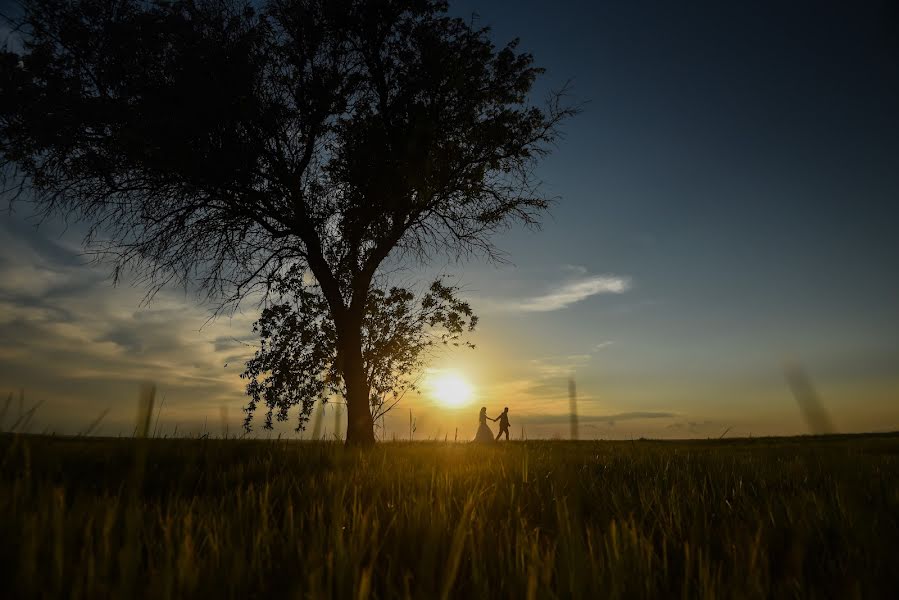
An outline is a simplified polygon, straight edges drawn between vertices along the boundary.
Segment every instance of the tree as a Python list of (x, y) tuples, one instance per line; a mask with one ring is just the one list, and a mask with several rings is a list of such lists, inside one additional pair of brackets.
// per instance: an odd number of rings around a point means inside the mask
[(129, 268), (148, 284), (149, 295), (167, 282), (193, 283), (221, 307), (233, 306), (255, 290), (269, 292), (292, 266), (309, 272), (334, 327), (335, 368), (346, 394), (349, 444), (374, 441), (363, 350), (363, 327), (375, 279), (387, 264), (423, 263), (437, 255), (497, 257), (491, 234), (516, 222), (534, 226), (548, 204), (532, 171), (558, 137), (558, 125), (576, 110), (563, 105), (563, 93), (552, 94), (544, 106), (531, 105), (527, 97), (541, 69), (512, 42), (498, 49), (489, 39), (489, 30), (447, 15), (447, 4), (436, 0), (268, 0), (258, 9), (230, 0), (23, 0), (23, 14), (12, 24), (23, 43), (0, 54), (0, 145), (7, 195), (32, 199), (43, 213), (83, 218), (92, 224), (85, 243), (99, 258), (112, 261), (115, 276)]
[[(307, 281), (299, 270), (293, 269), (275, 287), (275, 293), (283, 300), (264, 309), (253, 330), (260, 335), (261, 344), (242, 376), (248, 380), (247, 390), (250, 400), (246, 408), (245, 430), (249, 431), (258, 404), (266, 406), (265, 428), (272, 429), (273, 419), (285, 421), (292, 406), (299, 406), (297, 432), (303, 428), (318, 400), (326, 401), (330, 394), (346, 396), (343, 378), (337, 367), (336, 329), (332, 314), (316, 283)], [(420, 299), (409, 289), (398, 287), (383, 288), (375, 286), (370, 290), (362, 325), (362, 350), (365, 378), (369, 391), (369, 407), (374, 422), (393, 408), (407, 390), (416, 388), (417, 377), (430, 354), (440, 346), (463, 344), (474, 349), (473, 344), (460, 340), (463, 334), (474, 330), (478, 320), (467, 303), (456, 298), (457, 289), (436, 279)]]

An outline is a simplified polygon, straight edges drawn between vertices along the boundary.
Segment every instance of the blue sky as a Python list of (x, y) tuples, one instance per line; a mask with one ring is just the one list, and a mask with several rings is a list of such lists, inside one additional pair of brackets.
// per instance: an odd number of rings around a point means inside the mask
[[(449, 411), (424, 396), (410, 398), (393, 425), (402, 433), (410, 407), (419, 420), (419, 436), (474, 432), (477, 406), (512, 407), (513, 430), (525, 424), (529, 436), (566, 435), (567, 376), (576, 376), (588, 436), (714, 436), (730, 426), (734, 435), (804, 433), (805, 426), (782, 378), (785, 360), (805, 365), (840, 431), (899, 428), (899, 132), (899, 11), (889, 2), (692, 3), (648, 2), (472, 2), (453, 3), (452, 11), (491, 26), (497, 42), (516, 37), (547, 71), (537, 95), (572, 79), (574, 102), (584, 102), (584, 112), (566, 126), (566, 138), (539, 170), (549, 192), (559, 198), (539, 232), (512, 230), (496, 239), (509, 263), (435, 264), (432, 270), (454, 275), (482, 315), (477, 351), (442, 355), (433, 369), (458, 371), (474, 383), (476, 407)], [(181, 290), (168, 290), (141, 308), (142, 289), (109, 287), (103, 267), (85, 266), (78, 256), (78, 229), (51, 223), (35, 231), (26, 223), (27, 207), (19, 206), (15, 214), (0, 216), (0, 386), (40, 401), (47, 428), (71, 428), (110, 407), (107, 433), (132, 419), (136, 381), (154, 378), (169, 398), (161, 421), (186, 428), (220, 419), (222, 405), (236, 425), (242, 403), (239, 363), (250, 350), (233, 339), (248, 340), (253, 311), (204, 325), (210, 311)]]

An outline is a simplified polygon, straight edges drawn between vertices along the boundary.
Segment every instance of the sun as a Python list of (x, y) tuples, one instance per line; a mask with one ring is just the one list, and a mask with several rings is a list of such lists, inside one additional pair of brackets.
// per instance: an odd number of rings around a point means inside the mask
[(455, 373), (443, 373), (433, 377), (430, 383), (431, 393), (434, 398), (443, 405), (449, 407), (461, 407), (470, 403), (473, 395), (473, 388), (463, 377)]

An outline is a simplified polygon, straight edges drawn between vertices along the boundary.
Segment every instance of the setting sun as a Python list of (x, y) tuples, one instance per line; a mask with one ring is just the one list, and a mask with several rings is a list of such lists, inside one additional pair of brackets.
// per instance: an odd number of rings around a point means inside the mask
[(432, 378), (430, 387), (432, 396), (441, 404), (448, 407), (459, 407), (467, 405), (471, 401), (473, 394), (473, 388), (464, 378), (455, 373), (442, 373)]

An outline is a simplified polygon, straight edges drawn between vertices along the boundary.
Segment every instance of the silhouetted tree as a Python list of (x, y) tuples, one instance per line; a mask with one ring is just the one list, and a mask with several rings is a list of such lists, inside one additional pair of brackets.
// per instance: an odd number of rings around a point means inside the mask
[[(249, 430), (258, 403), (266, 406), (265, 427), (270, 429), (274, 419), (285, 421), (292, 406), (299, 406), (297, 430), (303, 429), (318, 399), (324, 401), (332, 394), (346, 397), (344, 380), (338, 368), (336, 326), (329, 307), (315, 282), (307, 280), (299, 269), (291, 269), (287, 276), (275, 285), (273, 291), (282, 300), (266, 308), (254, 326), (261, 339), (260, 348), (248, 362), (243, 377), (249, 380), (247, 391), (250, 401), (246, 409), (245, 429)], [(474, 330), (477, 320), (469, 305), (456, 297), (457, 289), (436, 279), (420, 299), (409, 288), (371, 288), (362, 322), (362, 351), (365, 379), (368, 386), (370, 412), (375, 422), (395, 405), (407, 390), (416, 388), (417, 377), (434, 349), (446, 345), (475, 347), (461, 338), (463, 334)]]
[(348, 415), (347, 443), (366, 443), (374, 440), (363, 352), (363, 328), (375, 277), (386, 261), (426, 261), (438, 253), (496, 255), (490, 234), (516, 221), (532, 226), (548, 203), (531, 174), (534, 165), (557, 137), (557, 125), (575, 111), (562, 105), (562, 94), (551, 95), (544, 107), (530, 105), (527, 98), (540, 69), (512, 43), (496, 49), (485, 30), (446, 15), (446, 3), (429, 0), (269, 0), (258, 8), (228, 0), (25, 0), (13, 27), (19, 40), (0, 55), (0, 146), (8, 195), (32, 199), (44, 214), (75, 216), (92, 223), (86, 244), (98, 257), (113, 260), (115, 278), (124, 267), (136, 271), (152, 293), (168, 282), (193, 282), (222, 307), (238, 302), (254, 289), (269, 290), (291, 265), (310, 271), (333, 326), (335, 371), (344, 383)]

